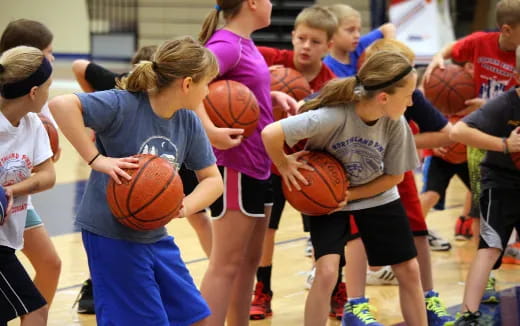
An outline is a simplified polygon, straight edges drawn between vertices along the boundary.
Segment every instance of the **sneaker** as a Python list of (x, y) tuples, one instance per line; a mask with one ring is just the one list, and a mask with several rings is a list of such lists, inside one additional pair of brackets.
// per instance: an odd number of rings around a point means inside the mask
[(95, 314), (93, 292), (92, 283), (91, 279), (87, 279), (83, 284), (74, 303), (72, 307), (73, 309), (77, 305), (78, 307), (77, 312), (81, 314)]
[(383, 326), (383, 324), (377, 322), (375, 318), (371, 312), (371, 307), (368, 302), (369, 300), (366, 298), (359, 298), (347, 302), (344, 307), (344, 313), (342, 319), (342, 326)]
[(308, 275), (305, 282), (305, 289), (310, 290), (310, 287), (311, 289), (315, 276), (316, 272), (316, 268), (314, 265), (311, 270), (308, 273)]
[(461, 241), (465, 241), (469, 239), (473, 236), (472, 229), (472, 218), (467, 218), (463, 216), (460, 216), (457, 220), (455, 227), (455, 239)]
[(312, 242), (310, 237), (308, 237), (306, 242), (306, 246), (304, 250), (305, 257), (312, 257), (313, 253), (313, 249)]
[(502, 259), (502, 263), (507, 264), (520, 264), (520, 248), (517, 248), (512, 245), (511, 245), (507, 247), (506, 248)]
[(347, 300), (346, 286), (344, 282), (340, 282), (342, 283), (339, 283), (337, 291), (331, 296), (330, 307), (330, 311), (329, 316), (338, 319), (336, 320), (341, 320), (343, 315), (344, 307), (345, 304)]
[(391, 267), (392, 266), (385, 266), (377, 271), (373, 271), (369, 270), (367, 272), (366, 285), (398, 285), (398, 281)]
[(271, 303), (272, 297), (272, 293), (266, 293), (263, 291), (264, 285), (262, 282), (257, 282), (255, 286), (254, 298), (253, 298), (250, 309), (250, 320), (261, 320), (267, 317), (272, 316)]
[(452, 324), (455, 326), (484, 326), (493, 325), (493, 321), (488, 318), (486, 318), (482, 315), (480, 311), (471, 312), (467, 311), (463, 313), (457, 313), (457, 317), (456, 321)]
[(428, 322), (428, 326), (443, 326), (447, 323), (452, 322), (455, 320), (451, 315), (449, 315), (446, 308), (440, 299), (438, 293), (434, 291), (430, 290), (425, 296), (426, 309)]
[(481, 300), (482, 303), (499, 303), (500, 301), (498, 292), (496, 290), (495, 286), (496, 280), (494, 277), (490, 276), (487, 283), (484, 293)]
[(436, 251), (447, 251), (451, 249), (451, 244), (446, 240), (442, 238), (437, 234), (434, 231), (428, 230), (428, 234), (427, 236), (429, 244), (431, 250)]

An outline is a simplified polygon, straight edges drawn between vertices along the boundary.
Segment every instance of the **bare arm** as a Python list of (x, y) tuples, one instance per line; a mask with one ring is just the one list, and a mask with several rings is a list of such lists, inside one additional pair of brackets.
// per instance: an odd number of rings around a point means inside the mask
[(368, 183), (360, 186), (353, 187), (348, 190), (348, 199), (349, 201), (372, 197), (390, 189), (398, 184), (403, 180), (404, 174), (394, 175), (390, 175), (384, 174)]
[[(505, 150), (505, 145), (501, 137), (493, 136), (485, 133), (476, 128), (472, 128), (462, 121), (458, 121), (454, 126), (450, 134), (451, 139), (465, 144), (471, 146), (487, 150), (502, 152)], [(507, 150), (510, 152), (520, 152), (520, 127), (518, 127), (512, 131), (510, 135), (507, 139)]]
[(40, 164), (36, 166), (32, 169), (32, 175), (28, 178), (18, 183), (6, 187), (4, 188), (9, 188), (12, 195), (14, 197), (33, 194), (52, 188), (55, 183), (55, 172), (53, 163), (51, 157), (49, 159)]
[(452, 42), (446, 46), (433, 57), (426, 70), (424, 76), (424, 81), (428, 81), (429, 78), (434, 69), (438, 67), (441, 69), (445, 68), (444, 64), (444, 60), (452, 58), (451, 57), (453, 48), (456, 42)]
[(183, 199), (184, 211), (184, 215), (189, 216), (210, 206), (223, 192), (223, 183), (221, 175), (216, 165), (215, 164), (195, 172), (199, 182), (195, 189)]
[(95, 145), (85, 131), (85, 126), (82, 114), (82, 107), (79, 98), (75, 95), (65, 95), (56, 97), (48, 103), (54, 118), (65, 136), (70, 142), (85, 161), (86, 162), (91, 162), (91, 167), (95, 170), (108, 174), (118, 183), (121, 183), (118, 176), (122, 176), (128, 180), (132, 178), (122, 169), (127, 168), (137, 168), (137, 158), (111, 158), (100, 155)]
[(201, 103), (198, 108), (194, 110), (197, 115), (201, 121), (204, 128), (213, 147), (223, 150), (231, 148), (237, 146), (242, 142), (244, 129), (236, 128), (220, 128), (216, 127), (209, 117), (205, 109), (203, 104)]
[(300, 168), (304, 168), (310, 170), (313, 168), (302, 162), (298, 161), (299, 157), (308, 152), (302, 151), (289, 155), (285, 154), (283, 149), (285, 136), (280, 122), (274, 122), (265, 127), (262, 133), (262, 139), (268, 155), (278, 169), (284, 181), (290, 190), (293, 187), (299, 190), (301, 189), (297, 180), (307, 185), (307, 181), (298, 170)]
[(454, 142), (450, 138), (449, 134), (452, 128), (452, 124), (448, 122), (445, 127), (440, 130), (436, 132), (427, 132), (421, 133), (414, 135), (415, 142), (418, 149), (431, 148), (435, 148), (444, 146), (449, 145)]

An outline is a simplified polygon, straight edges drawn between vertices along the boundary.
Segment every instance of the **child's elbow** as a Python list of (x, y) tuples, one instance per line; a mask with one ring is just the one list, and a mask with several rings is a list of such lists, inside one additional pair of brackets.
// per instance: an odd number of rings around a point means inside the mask
[(449, 135), (450, 140), (458, 142), (461, 142), (461, 140), (464, 134), (464, 130), (466, 126), (463, 122), (457, 122), (456, 124), (452, 126), (450, 130)]

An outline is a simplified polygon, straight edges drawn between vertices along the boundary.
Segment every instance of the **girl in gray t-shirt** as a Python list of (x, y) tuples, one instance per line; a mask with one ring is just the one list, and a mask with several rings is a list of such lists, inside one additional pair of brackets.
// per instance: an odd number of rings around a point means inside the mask
[[(403, 315), (408, 325), (427, 325), (425, 309), (413, 238), (406, 214), (401, 204), (396, 186), (402, 180), (404, 172), (416, 168), (418, 161), (413, 137), (403, 116), (404, 112), (412, 103), (411, 97), (416, 85), (416, 75), (406, 58), (396, 53), (381, 51), (368, 59), (355, 77), (334, 80), (328, 83), (317, 97), (304, 104), (300, 114), (269, 125), (263, 130), (262, 135), (267, 152), (279, 170), (284, 181), (294, 192), (300, 189), (299, 183), (307, 182), (297, 169), (311, 169), (304, 163), (297, 160), (303, 152), (287, 155), (283, 152), (283, 142), (292, 145), (302, 139), (308, 139), (306, 149), (329, 152), (344, 165), (350, 184), (344, 203), (329, 215), (311, 218), (311, 234), (317, 263), (316, 277), (306, 303), (305, 324), (326, 325), (328, 299), (337, 279), (337, 265), (350, 233), (349, 216), (353, 216), (358, 227), (371, 266), (391, 265), (399, 281)], [(370, 314), (366, 297), (351, 298), (346, 306), (343, 318), (347, 324), (366, 319)], [(347, 273), (345, 282), (364, 282), (364, 280), (350, 279)], [(355, 266), (363, 269), (367, 266)]]

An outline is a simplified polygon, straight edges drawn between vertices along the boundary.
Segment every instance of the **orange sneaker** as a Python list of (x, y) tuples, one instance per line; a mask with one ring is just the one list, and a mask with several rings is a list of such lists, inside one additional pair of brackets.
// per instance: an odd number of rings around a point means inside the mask
[(472, 219), (473, 218), (469, 217), (460, 216), (457, 220), (455, 228), (455, 239), (460, 241), (464, 241), (469, 239), (473, 236), (472, 229)]
[(257, 282), (255, 286), (254, 298), (253, 298), (250, 309), (250, 320), (261, 320), (267, 317), (272, 316), (271, 303), (272, 297), (272, 293), (267, 293), (263, 292), (264, 285), (263, 282)]
[(336, 293), (335, 293), (331, 296), (330, 307), (330, 311), (329, 316), (338, 320), (341, 320), (342, 316), (343, 316), (344, 306), (347, 300), (346, 286), (344, 282), (340, 282), (338, 286)]

